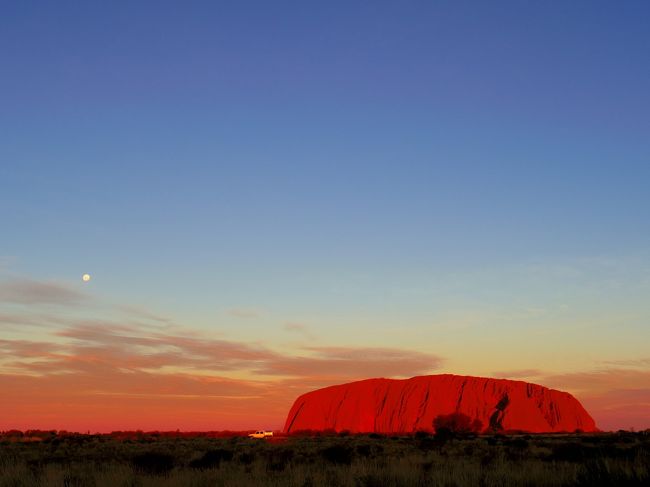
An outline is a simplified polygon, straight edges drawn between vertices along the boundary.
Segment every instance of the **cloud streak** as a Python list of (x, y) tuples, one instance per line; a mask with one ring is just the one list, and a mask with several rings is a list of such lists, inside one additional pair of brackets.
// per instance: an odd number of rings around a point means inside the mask
[(90, 298), (87, 295), (77, 291), (63, 284), (55, 282), (47, 282), (24, 279), (13, 279), (0, 282), (0, 302), (27, 305), (47, 304), (62, 305), (69, 305), (78, 304)]
[(315, 336), (309, 328), (308, 326), (302, 323), (292, 322), (287, 322), (283, 325), (283, 329), (287, 332), (301, 335), (307, 339), (314, 340)]
[[(286, 332), (302, 335), (307, 343), (293, 346), (287, 351), (256, 343), (225, 339), (219, 335), (204, 335), (178, 326), (166, 318), (133, 306), (101, 307), (111, 319), (80, 319), (78, 311), (98, 305), (97, 301), (63, 284), (22, 279), (0, 282), (0, 304), (9, 304), (0, 314), (0, 387), (3, 392), (3, 413), (0, 417), (0, 429), (59, 428), (81, 431), (108, 431), (112, 429), (206, 429), (280, 427), (291, 404), (298, 395), (318, 387), (372, 377), (406, 377), (434, 373), (445, 364), (438, 354), (387, 347), (319, 346), (307, 327), (299, 323), (284, 323)], [(493, 372), (493, 376), (527, 380), (576, 394), (603, 429), (650, 428), (650, 358), (601, 361), (599, 369), (555, 374), (536, 369), (517, 369)], [(254, 318), (257, 314), (245, 312), (238, 317)]]
[(326, 347), (312, 347), (304, 349), (313, 355), (280, 357), (266, 363), (264, 367), (256, 371), (260, 374), (273, 375), (333, 377), (343, 378), (356, 377), (408, 377), (429, 372), (440, 367), (442, 359), (435, 355), (389, 348)]
[(373, 376), (410, 376), (437, 369), (441, 364), (441, 359), (435, 355), (391, 348), (311, 347), (302, 349), (303, 354), (297, 355), (284, 354), (259, 345), (202, 337), (194, 337), (160, 332), (143, 334), (137, 327), (103, 322), (86, 322), (55, 332), (55, 337), (64, 340), (59, 342), (42, 342), (26, 340), (0, 340), (0, 349), (3, 353), (5, 364), (9, 363), (13, 371), (46, 375), (65, 373), (94, 371), (100, 366), (131, 370), (172, 370), (187, 373), (221, 373), (225, 371), (249, 372), (258, 375), (293, 377), (320, 377), (343, 378)]
[[(569, 391), (578, 397), (589, 412), (594, 418), (599, 428), (606, 430), (626, 429), (632, 427), (639, 429), (645, 429), (650, 428), (650, 369), (626, 368), (621, 366), (587, 371), (547, 375), (540, 378), (540, 382), (550, 387)], [(638, 366), (644, 362), (623, 360), (615, 363), (625, 363)]]
[(66, 326), (52, 330), (49, 340), (0, 338), (0, 385), (7, 400), (2, 405), (9, 413), (0, 418), (0, 429), (59, 428), (81, 431), (109, 431), (113, 429), (207, 429), (280, 427), (294, 398), (312, 388), (373, 376), (409, 376), (432, 371), (441, 364), (437, 356), (390, 348), (313, 347), (285, 353), (257, 344), (213, 338), (192, 333), (172, 332), (169, 327), (145, 327), (102, 320), (72, 321)]
[(261, 315), (259, 311), (252, 309), (235, 308), (228, 310), (229, 315), (233, 316), (233, 317), (246, 319), (259, 318)]
[(502, 378), (517, 379), (538, 377), (544, 373), (538, 369), (515, 369), (517, 370), (503, 371), (497, 371), (492, 373), (493, 377)]

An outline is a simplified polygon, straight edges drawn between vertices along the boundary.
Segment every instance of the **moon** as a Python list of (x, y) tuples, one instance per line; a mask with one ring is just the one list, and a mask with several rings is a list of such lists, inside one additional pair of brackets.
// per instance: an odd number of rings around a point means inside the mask
[(86, 273), (87, 274), (83, 274), (82, 279), (85, 283), (86, 282), (90, 281), (91, 277), (90, 275)]

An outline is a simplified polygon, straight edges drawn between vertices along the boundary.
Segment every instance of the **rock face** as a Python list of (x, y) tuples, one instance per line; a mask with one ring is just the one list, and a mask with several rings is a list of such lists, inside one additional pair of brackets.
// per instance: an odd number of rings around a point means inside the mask
[(337, 431), (389, 433), (410, 433), (422, 430), (433, 431), (433, 422), (436, 417), (456, 413), (461, 413), (481, 422), (483, 431), (522, 431), (535, 433), (552, 432), (597, 431), (594, 421), (578, 401), (568, 393), (521, 381), (443, 374), (417, 377), (403, 380), (383, 379), (371, 379), (323, 388), (302, 395), (294, 403), (288, 415), (284, 429), (288, 433), (304, 430), (333, 430)]

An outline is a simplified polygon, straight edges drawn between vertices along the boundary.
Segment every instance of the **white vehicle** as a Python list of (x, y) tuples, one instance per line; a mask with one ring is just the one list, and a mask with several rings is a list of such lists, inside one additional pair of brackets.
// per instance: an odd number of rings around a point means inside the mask
[(267, 431), (261, 430), (250, 434), (248, 436), (252, 438), (257, 438), (259, 439), (273, 436), (273, 432), (271, 431)]

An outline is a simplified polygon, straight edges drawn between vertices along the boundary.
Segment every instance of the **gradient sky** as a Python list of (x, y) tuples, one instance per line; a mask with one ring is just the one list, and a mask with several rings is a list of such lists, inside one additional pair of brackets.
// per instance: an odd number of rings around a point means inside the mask
[[(72, 430), (278, 428), (297, 394), (324, 385), (375, 376), (400, 377), (443, 372), (522, 379), (565, 390), (577, 396), (603, 429), (650, 427), (650, 3), (643, 1), (501, 2), (425, 1), (389, 2), (24, 2), (4, 3), (0, 9), (0, 386), (4, 391), (0, 429), (48, 428)], [(94, 278), (84, 285), (80, 276), (87, 271)]]

